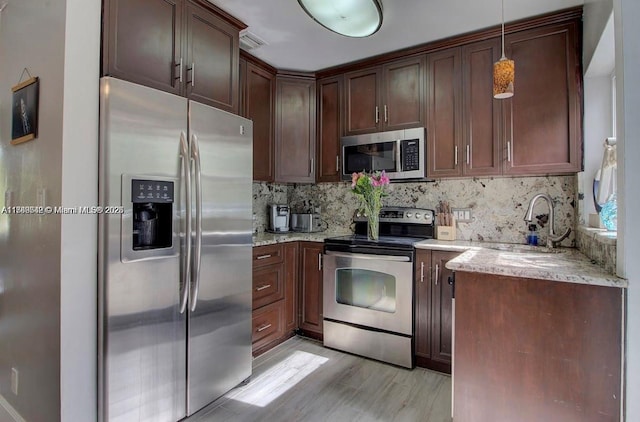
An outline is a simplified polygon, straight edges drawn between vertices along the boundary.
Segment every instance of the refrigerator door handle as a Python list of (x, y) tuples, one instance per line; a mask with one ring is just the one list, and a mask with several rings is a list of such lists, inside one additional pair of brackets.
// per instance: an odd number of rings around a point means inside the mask
[(190, 302), (191, 304), (191, 312), (195, 311), (197, 302), (200, 279), (201, 253), (202, 245), (202, 194), (201, 175), (200, 154), (197, 136), (192, 133), (191, 140), (191, 158), (193, 161), (194, 167), (196, 212), (195, 221), (195, 234), (194, 257), (192, 272), (192, 285)]
[(180, 142), (180, 153), (183, 172), (185, 191), (186, 212), (185, 227), (185, 245), (186, 251), (184, 255), (182, 281), (181, 285), (182, 289), (180, 300), (180, 314), (185, 312), (188, 300), (190, 275), (191, 247), (190, 235), (191, 231), (191, 180), (190, 163), (189, 150), (185, 133), (181, 131)]

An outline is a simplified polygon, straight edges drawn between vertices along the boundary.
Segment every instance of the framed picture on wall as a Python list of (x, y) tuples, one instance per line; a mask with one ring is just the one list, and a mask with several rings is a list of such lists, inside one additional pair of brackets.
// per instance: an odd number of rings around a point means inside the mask
[(39, 77), (32, 77), (27, 80), (18, 84), (12, 88), (13, 95), (12, 100), (12, 139), (11, 144), (15, 145), (24, 142), (37, 138), (38, 120), (39, 84)]

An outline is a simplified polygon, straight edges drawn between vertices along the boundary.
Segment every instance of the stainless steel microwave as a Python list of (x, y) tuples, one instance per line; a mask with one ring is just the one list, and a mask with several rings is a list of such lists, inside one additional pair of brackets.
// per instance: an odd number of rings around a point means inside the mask
[(426, 141), (425, 128), (421, 127), (401, 130), (341, 137), (342, 180), (351, 180), (352, 173), (364, 171), (371, 172), (384, 170), (391, 180), (426, 179)]

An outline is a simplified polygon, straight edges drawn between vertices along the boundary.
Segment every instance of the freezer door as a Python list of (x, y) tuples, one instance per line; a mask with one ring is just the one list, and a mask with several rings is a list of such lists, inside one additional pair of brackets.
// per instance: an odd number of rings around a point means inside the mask
[[(180, 144), (182, 135), (187, 149), (187, 101), (183, 98), (112, 78), (102, 78), (101, 83), (99, 205), (124, 207), (124, 214), (101, 214), (99, 219), (99, 418), (103, 421), (125, 421), (174, 422), (186, 417), (186, 313), (180, 313), (181, 289), (181, 253), (184, 249), (183, 224), (185, 204), (181, 173)], [(169, 186), (164, 182), (173, 183), (174, 193), (173, 207), (168, 218), (172, 226), (170, 245), (157, 249), (133, 250), (132, 179), (150, 180), (150, 185)]]
[(190, 136), (193, 173), (193, 247), (192, 286), (189, 307), (188, 378), (188, 414), (194, 413), (248, 378), (251, 373), (251, 354), (252, 202), (252, 121), (194, 102), (189, 102)]

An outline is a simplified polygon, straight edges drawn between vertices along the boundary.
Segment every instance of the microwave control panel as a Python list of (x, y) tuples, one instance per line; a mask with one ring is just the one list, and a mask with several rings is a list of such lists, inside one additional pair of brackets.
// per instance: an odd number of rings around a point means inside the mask
[(411, 140), (401, 140), (401, 147), (402, 170), (405, 171), (419, 170), (420, 158), (419, 143), (418, 139), (413, 139)]

